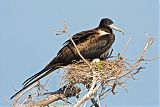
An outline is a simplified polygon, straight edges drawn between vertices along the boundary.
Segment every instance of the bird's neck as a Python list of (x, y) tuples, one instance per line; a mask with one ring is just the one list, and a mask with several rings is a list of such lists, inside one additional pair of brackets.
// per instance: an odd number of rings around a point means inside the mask
[(102, 31), (108, 33), (108, 37), (110, 40), (109, 41), (110, 43), (108, 44), (112, 44), (115, 40), (115, 36), (111, 28), (107, 27), (109, 28), (104, 27), (106, 28), (102, 27), (98, 27), (97, 29)]
[(107, 27), (103, 28), (105, 27), (98, 27), (99, 30), (100, 28), (100, 30), (108, 33), (113, 34), (113, 32), (111, 28)]

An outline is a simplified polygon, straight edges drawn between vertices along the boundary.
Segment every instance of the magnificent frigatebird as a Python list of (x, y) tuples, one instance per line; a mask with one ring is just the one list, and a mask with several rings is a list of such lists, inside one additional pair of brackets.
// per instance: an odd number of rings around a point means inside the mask
[[(86, 59), (91, 60), (96, 59), (98, 58), (102, 60), (106, 59), (108, 52), (112, 45), (115, 40), (115, 36), (112, 30), (113, 29), (122, 32), (124, 35), (124, 31), (120, 28), (115, 25), (111, 19), (105, 18), (101, 20), (99, 26), (96, 28), (78, 33), (72, 36), (72, 38), (80, 52), (82, 56)], [(67, 40), (65, 43), (65, 44), (61, 50), (60, 48), (60, 50), (55, 58), (43, 69), (42, 70), (31, 77), (29, 78), (23, 83), (24, 87), (14, 95), (11, 98), (11, 99), (28, 87), (34, 83), (62, 66), (65, 66), (72, 63), (75, 60), (80, 60), (81, 58), (77, 52), (71, 40)]]

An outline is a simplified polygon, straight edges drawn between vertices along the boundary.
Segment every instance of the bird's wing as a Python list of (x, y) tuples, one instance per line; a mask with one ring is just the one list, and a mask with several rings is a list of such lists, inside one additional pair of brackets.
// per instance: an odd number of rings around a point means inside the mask
[[(61, 62), (61, 58), (62, 60), (65, 56), (66, 57), (68, 56), (64, 54), (69, 54), (70, 50), (68, 47), (74, 47), (73, 44), (70, 39), (68, 40), (64, 43), (63, 49), (62, 47), (57, 54), (57, 56), (51, 61), (50, 62), (47, 66), (48, 67), (50, 67), (54, 64), (58, 62)], [(76, 45), (78, 45), (78, 44), (83, 42), (88, 39), (90, 39), (88, 38), (96, 34), (97, 32), (93, 29), (94, 30), (83, 31), (72, 36), (72, 38)], [(63, 65), (65, 65), (64, 63)]]
[[(96, 30), (92, 29), (93, 30), (83, 31), (72, 36), (72, 38), (76, 45), (84, 40), (90, 36), (91, 36), (98, 33)], [(64, 41), (64, 45), (66, 45), (72, 43), (70, 39), (65, 42)]]
[[(84, 31), (80, 33), (78, 33), (72, 37), (73, 41), (76, 43), (77, 47), (82, 55), (87, 59), (91, 59), (95, 57), (99, 57), (101, 55), (109, 49), (111, 45), (109, 45), (109, 35), (111, 35), (110, 33), (106, 33), (101, 31), (101, 32), (97, 29), (92, 29), (94, 30)], [(71, 48), (73, 54), (71, 55), (75, 56), (75, 59), (79, 59), (79, 56), (74, 48), (73, 43), (72, 44), (71, 40), (69, 40), (64, 43), (66, 43), (64, 47), (64, 48), (63, 48), (58, 52), (57, 56), (61, 57), (59, 58), (63, 57), (62, 59), (67, 56), (64, 54), (68, 54), (69, 53), (65, 51), (69, 49), (66, 49), (65, 47), (69, 48), (67, 47)], [(73, 56), (69, 56), (67, 57), (71, 57)]]

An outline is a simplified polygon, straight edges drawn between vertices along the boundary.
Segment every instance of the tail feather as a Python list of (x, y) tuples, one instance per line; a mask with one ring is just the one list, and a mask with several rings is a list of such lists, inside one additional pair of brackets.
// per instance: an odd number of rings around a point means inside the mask
[(54, 68), (52, 67), (58, 65), (60, 63), (57, 64), (57, 61), (58, 57), (55, 57), (46, 67), (39, 72), (29, 78), (22, 83), (22, 85), (26, 86), (29, 82), (33, 80), (37, 77), (45, 72), (51, 68)]
[(37, 81), (41, 79), (52, 72), (58, 68), (59, 67), (51, 67), (49, 68), (45, 69), (47, 68), (45, 68), (33, 76), (28, 79), (24, 82), (24, 87), (11, 97), (11, 99), (18, 95), (20, 93), (24, 90), (26, 89)]
[(59, 63), (57, 62), (59, 61), (58, 57), (55, 57), (46, 67), (39, 72), (32, 76), (26, 80), (24, 81), (22, 85), (24, 85), (24, 87), (11, 97), (11, 99), (18, 95), (18, 94), (22, 92), (33, 84), (37, 81), (41, 79), (49, 74), (55, 70), (59, 68), (61, 68), (59, 67), (65, 64)]
[(24, 87), (30, 82), (40, 75), (47, 71), (48, 69), (49, 71), (49, 67), (46, 67), (39, 72), (29, 78), (22, 83), (23, 86), (24, 84)]

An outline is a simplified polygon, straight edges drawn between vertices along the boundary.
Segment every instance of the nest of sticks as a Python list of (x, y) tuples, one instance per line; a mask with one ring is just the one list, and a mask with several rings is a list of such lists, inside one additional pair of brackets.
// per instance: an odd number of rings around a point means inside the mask
[(62, 77), (63, 83), (72, 84), (80, 84), (80, 83), (86, 86), (88, 86), (92, 83), (93, 75), (93, 70), (96, 74), (96, 80), (102, 83), (106, 83), (106, 84), (110, 82), (109, 80), (112, 78), (116, 78), (119, 77), (126, 72), (126, 68), (125, 63), (123, 59), (118, 59), (116, 60), (104, 60), (97, 62), (93, 63), (88, 61), (92, 68), (91, 68), (82, 60), (78, 62), (73, 63), (64, 68), (65, 71), (63, 76)]

